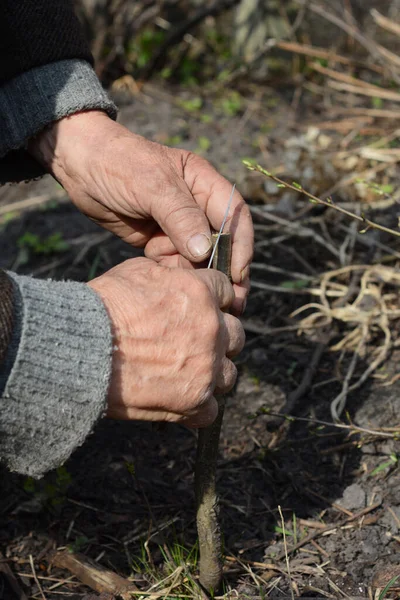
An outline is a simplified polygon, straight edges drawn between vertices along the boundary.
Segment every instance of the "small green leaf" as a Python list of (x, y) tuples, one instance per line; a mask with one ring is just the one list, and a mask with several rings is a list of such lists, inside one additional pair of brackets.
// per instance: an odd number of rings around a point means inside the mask
[(303, 190), (302, 186), (298, 183), (296, 182), (292, 182), (292, 185), (297, 189), (301, 191)]
[(86, 535), (82, 535), (77, 537), (73, 543), (67, 546), (69, 552), (71, 553), (78, 552), (84, 549), (84, 547), (89, 543), (89, 539)]
[(282, 282), (279, 286), (286, 289), (301, 289), (307, 287), (309, 282), (306, 280), (289, 280)]
[(243, 165), (249, 169), (250, 170), (254, 171), (256, 168), (256, 167), (255, 163), (248, 159), (243, 159), (242, 161)]
[(126, 467), (129, 473), (133, 476), (135, 475), (135, 467), (133, 463), (127, 461), (125, 464)]
[(278, 183), (275, 185), (279, 188), (285, 188), (287, 187), (286, 184), (282, 183)]
[(292, 536), (293, 534), (292, 532), (287, 530), (286, 528), (284, 531), (283, 527), (279, 527), (279, 525), (275, 525), (274, 529), (275, 533), (285, 533), (285, 535), (289, 535)]
[(28, 477), (24, 482), (23, 487), (25, 492), (30, 493), (34, 493), (35, 491), (35, 482), (33, 478), (32, 477)]
[(285, 529), (284, 531), (283, 528), (279, 526), (275, 526), (274, 529), (275, 532), (278, 533), (282, 534), (285, 533), (285, 535), (289, 536), (293, 536), (293, 533)]
[(211, 146), (211, 142), (209, 138), (204, 136), (200, 136), (198, 139), (198, 148), (203, 152), (207, 152)]
[(188, 100), (182, 100), (181, 99), (180, 104), (183, 108), (189, 112), (196, 112), (201, 108), (203, 104), (203, 100), (199, 97), (196, 97)]
[(375, 109), (381, 109), (383, 106), (383, 102), (382, 98), (378, 97), (374, 97), (371, 99), (372, 105)]
[(384, 194), (392, 194), (394, 191), (394, 186), (391, 184), (386, 184), (381, 186), (381, 189)]
[(272, 177), (272, 176), (271, 172), (268, 171), (261, 166), (262, 165), (257, 164), (257, 170), (262, 173), (268, 177)]
[(398, 459), (397, 455), (393, 454), (391, 454), (390, 459), (377, 467), (372, 471), (370, 475), (374, 476), (381, 472), (387, 468), (397, 464), (398, 460)]
[(161, 77), (164, 79), (168, 79), (171, 77), (172, 73), (172, 69), (169, 67), (165, 67), (161, 72)]
[(388, 591), (395, 585), (400, 578), (399, 574), (391, 579), (379, 595), (378, 600), (384, 600)]
[(202, 114), (200, 117), (200, 119), (203, 123), (208, 124), (213, 122), (213, 116), (209, 114)]

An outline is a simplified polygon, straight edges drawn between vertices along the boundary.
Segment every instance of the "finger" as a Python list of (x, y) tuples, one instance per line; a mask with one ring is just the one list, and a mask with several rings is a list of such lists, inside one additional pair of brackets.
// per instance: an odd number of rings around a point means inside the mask
[[(157, 224), (153, 221), (148, 220), (139, 221), (141, 220), (131, 218), (123, 214), (116, 213), (97, 203), (92, 203), (89, 217), (96, 223), (119, 237), (129, 244), (135, 247), (143, 247), (151, 238), (159, 228)], [(81, 211), (85, 213), (84, 209)]]
[(185, 269), (189, 269), (193, 270), (195, 267), (192, 263), (183, 257), (179, 253), (171, 256), (160, 257), (156, 262), (161, 266), (166, 267), (173, 269), (178, 268)]
[(155, 234), (148, 242), (145, 247), (145, 256), (150, 259), (164, 266), (172, 268), (194, 268), (196, 265), (178, 253), (177, 249), (165, 233), (160, 231)]
[(242, 315), (246, 309), (247, 299), (249, 293), (250, 287), (250, 280), (248, 279), (241, 284), (234, 284), (233, 286), (235, 294), (235, 299), (231, 307), (230, 311), (234, 316), (238, 317)]
[(195, 272), (195, 276), (202, 280), (207, 286), (212, 295), (215, 299), (219, 307), (223, 310), (228, 310), (234, 301), (235, 297), (234, 290), (227, 276), (219, 271), (211, 269), (200, 269)]
[(112, 419), (121, 420), (143, 421), (160, 422), (178, 422), (182, 419), (182, 415), (166, 411), (158, 410), (144, 409), (127, 406), (123, 404), (115, 405), (114, 404), (107, 410), (107, 417)]
[(165, 233), (161, 231), (156, 232), (148, 242), (145, 247), (145, 255), (152, 260), (155, 260), (157, 263), (162, 258), (176, 254), (179, 254), (175, 246), (170, 239)]
[[(187, 164), (185, 170), (185, 180), (196, 201), (205, 212), (208, 219), (214, 229), (218, 231), (223, 220), (232, 189), (232, 184), (216, 171), (207, 161), (195, 155), (191, 155), (191, 159)], [(232, 233), (232, 257), (231, 272), (234, 283), (240, 284), (248, 278), (248, 269), (253, 256), (254, 233), (250, 209), (237, 189), (233, 197), (225, 230)]]
[(212, 424), (215, 420), (217, 416), (218, 412), (218, 405), (217, 401), (215, 397), (211, 397), (210, 399), (199, 408), (195, 415), (184, 417), (181, 422), (186, 426), (190, 428), (203, 428), (208, 426)]
[(235, 356), (239, 354), (243, 349), (245, 342), (245, 334), (244, 329), (241, 323), (237, 318), (230, 314), (224, 313), (223, 317), (225, 326), (227, 332), (228, 344), (226, 351), (226, 355), (230, 358)]
[(215, 393), (220, 394), (228, 393), (234, 386), (237, 378), (237, 369), (233, 362), (227, 358), (224, 358), (222, 362), (221, 368), (217, 376), (216, 382)]
[(203, 261), (210, 253), (212, 245), (210, 227), (207, 218), (202, 209), (195, 201), (184, 181), (176, 178), (165, 192), (164, 197), (153, 203), (151, 214), (163, 230), (170, 238), (179, 253), (189, 260), (195, 262)]
[(199, 428), (206, 427), (213, 423), (218, 413), (218, 406), (216, 398), (212, 397), (197, 409), (195, 414), (189, 415), (183, 415), (178, 413), (156, 409), (143, 409), (121, 405), (113, 406), (108, 409), (107, 413), (107, 417), (111, 419), (120, 420), (145, 421), (150, 422), (161, 422), (180, 423), (192, 428)]

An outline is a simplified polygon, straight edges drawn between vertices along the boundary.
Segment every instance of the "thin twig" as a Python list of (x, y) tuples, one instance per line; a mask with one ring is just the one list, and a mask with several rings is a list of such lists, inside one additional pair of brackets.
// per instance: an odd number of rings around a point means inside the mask
[(287, 573), (290, 585), (290, 588), (292, 600), (294, 600), (294, 593), (292, 584), (291, 579), (290, 565), (288, 553), (287, 549), (286, 534), (285, 527), (285, 523), (283, 515), (280, 504), (278, 507), (279, 514), (281, 519), (283, 535), (283, 539), (285, 556), (287, 571)]
[[(291, 221), (265, 211), (255, 206), (249, 206), (252, 213), (266, 220), (280, 224), (291, 230), (296, 234), (303, 237), (309, 237), (314, 239), (318, 243), (327, 249), (335, 258), (339, 258), (339, 251), (316, 232), (312, 229), (305, 226), (303, 224)], [(255, 167), (246, 161), (242, 161), (250, 170), (254, 170), (266, 174), (265, 170), (259, 165)], [(300, 189), (292, 188), (298, 193)], [(282, 185), (283, 181), (281, 181)]]
[[(308, 365), (304, 371), (300, 384), (291, 392), (288, 394), (286, 402), (282, 410), (286, 414), (291, 414), (296, 407), (299, 401), (307, 393), (311, 386), (324, 352), (327, 348), (327, 341), (317, 343)], [(281, 425), (284, 419), (278, 418), (274, 421), (268, 423), (268, 429), (270, 430), (275, 429)]]
[(400, 435), (400, 424), (396, 427), (390, 428), (391, 431), (388, 431), (387, 428), (375, 430), (365, 428), (358, 426), (353, 423), (350, 426), (343, 423), (336, 423), (315, 419), (294, 416), (287, 414), (272, 411), (267, 408), (263, 408), (260, 412), (257, 413), (257, 416), (268, 415), (281, 418), (291, 422), (305, 422), (311, 425), (320, 425), (349, 431), (350, 433), (359, 434), (363, 433), (377, 437), (392, 439), (398, 439)]
[(367, 335), (367, 330), (368, 329), (364, 328), (363, 336), (359, 342), (358, 346), (356, 350), (353, 354), (351, 361), (344, 380), (342, 385), (342, 389), (339, 395), (337, 395), (331, 403), (330, 407), (331, 413), (332, 418), (335, 422), (340, 420), (340, 416), (344, 410), (351, 380), (353, 376), (357, 363), (358, 359), (361, 354), (361, 350), (365, 346)]
[(12, 202), (0, 207), (0, 216), (4, 215), (8, 213), (16, 211), (16, 212), (41, 205), (53, 200), (55, 200), (58, 202), (62, 200), (69, 200), (65, 193), (59, 194), (61, 193), (54, 192), (54, 193), (37, 196), (29, 198), (16, 202)]
[(298, 54), (301, 54), (306, 56), (318, 58), (332, 62), (348, 65), (358, 65), (371, 70), (380, 74), (384, 72), (382, 68), (376, 65), (368, 63), (351, 58), (339, 55), (331, 50), (327, 50), (319, 47), (315, 47), (310, 45), (284, 41), (280, 41), (275, 44), (277, 48)]
[(355, 521), (372, 512), (381, 506), (382, 502), (383, 501), (379, 501), (363, 509), (342, 521), (341, 523), (330, 525), (313, 533), (306, 537), (290, 548), (278, 555), (276, 558), (277, 561), (282, 561), (285, 557), (287, 552), (291, 554), (315, 539), (322, 535), (340, 528), (351, 522)]
[(400, 102), (400, 94), (397, 92), (379, 87), (373, 88), (372, 87), (366, 88), (356, 85), (330, 80), (328, 82), (328, 86), (339, 91), (343, 91), (353, 93), (358, 95), (362, 95), (374, 98), (378, 98), (390, 100), (394, 102)]
[[(386, 227), (374, 222), (362, 215), (358, 215), (336, 204), (331, 200), (324, 200), (307, 191), (300, 184), (291, 184), (274, 175), (259, 165), (254, 165), (248, 161), (242, 161), (249, 170), (260, 172), (271, 179), (281, 187), (303, 194), (310, 199), (313, 203), (322, 205), (335, 210), (345, 215), (362, 223), (366, 226), (366, 229), (377, 229), (400, 238), (400, 232)], [(262, 211), (257, 211), (256, 215), (262, 213)]]
[(325, 67), (318, 63), (314, 62), (308, 65), (314, 70), (333, 79), (346, 83), (359, 86), (365, 88), (381, 91), (382, 88), (379, 87), (374, 84), (366, 82), (357, 78), (344, 73), (339, 72), (333, 69)]
[(33, 577), (38, 588), (40, 594), (42, 598), (42, 600), (46, 600), (44, 593), (38, 578), (36, 572), (32, 555), (30, 553), (29, 558), (29, 560), (32, 572)]
[(384, 16), (375, 9), (371, 9), (370, 13), (375, 22), (381, 27), (386, 30), (400, 37), (400, 25), (391, 19)]

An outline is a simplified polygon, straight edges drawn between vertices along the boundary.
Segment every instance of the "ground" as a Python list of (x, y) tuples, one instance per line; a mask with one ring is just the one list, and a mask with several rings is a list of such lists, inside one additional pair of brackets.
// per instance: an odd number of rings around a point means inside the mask
[[(338, 364), (338, 354), (318, 350), (318, 340), (295, 332), (289, 313), (311, 299), (302, 293), (305, 279), (339, 266), (338, 260), (312, 236), (282, 236), (279, 223), (266, 222), (255, 215), (256, 229), (255, 282), (243, 321), (248, 334), (245, 350), (238, 359), (239, 377), (235, 390), (229, 395), (222, 436), (218, 475), (225, 553), (225, 586), (230, 598), (290, 598), (291, 588), (298, 597), (371, 598), (400, 572), (400, 476), (395, 428), (400, 422), (399, 381), (384, 385), (395, 377), (400, 352), (394, 349), (378, 375), (348, 397), (344, 429), (330, 425), (330, 403), (342, 387), (336, 378), (348, 359)], [(90, 595), (91, 589), (50, 562), (54, 549), (67, 546), (132, 581), (143, 591), (183, 565), (183, 576), (135, 597), (172, 598), (190, 597), (185, 580), (195, 577), (193, 548), (196, 542), (193, 484), (196, 433), (179, 426), (154, 427), (146, 424), (103, 421), (63, 468), (37, 483), (2, 470), (0, 504), (0, 549), (4, 558), (29, 598), (78, 600)], [(262, 208), (268, 199), (262, 178), (251, 176), (242, 164), (242, 158), (253, 158), (265, 165), (280, 163), (284, 139), (303, 134), (314, 110), (292, 107), (290, 91), (250, 88), (239, 106), (222, 104), (218, 93), (200, 107), (187, 92), (150, 85), (144, 93), (130, 100), (119, 92), (122, 123), (151, 139), (201, 152), (232, 181), (236, 181), (254, 207)], [(0, 231), (0, 266), (43, 277), (68, 278), (86, 281), (137, 252), (101, 230), (77, 212), (50, 177), (40, 181), (0, 190), (3, 225)], [(288, 406), (314, 358), (316, 364), (302, 395)], [(342, 244), (335, 221), (327, 221), (327, 233), (337, 249)], [(36, 207), (14, 209), (13, 202), (40, 197)], [(0, 580), (0, 598), (14, 600), (5, 577)], [(271, 413), (290, 412), (296, 419), (279, 419)], [(294, 285), (287, 285), (287, 273), (299, 272)], [(357, 245), (357, 256), (365, 260), (365, 247)], [(399, 597), (394, 584), (386, 597)], [(325, 214), (317, 208), (309, 223)], [(266, 291), (256, 283), (272, 286)]]

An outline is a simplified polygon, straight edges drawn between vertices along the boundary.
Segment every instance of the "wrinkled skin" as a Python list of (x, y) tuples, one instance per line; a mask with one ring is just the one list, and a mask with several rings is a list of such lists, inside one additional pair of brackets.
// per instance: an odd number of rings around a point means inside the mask
[(202, 427), (211, 423), (217, 415), (217, 404), (213, 393), (230, 391), (236, 381), (236, 367), (230, 359), (243, 349), (245, 336), (241, 323), (236, 317), (226, 313), (234, 299), (234, 291), (227, 277), (221, 273), (211, 270), (187, 270), (164, 267), (146, 258), (130, 259), (90, 282), (90, 286), (100, 295), (110, 316), (116, 349), (113, 354), (113, 363), (108, 412), (108, 416), (120, 419), (181, 422), (194, 427)]
[[(201, 264), (211, 252), (210, 228), (219, 229), (231, 194), (232, 184), (223, 177), (204, 159), (188, 151), (169, 148), (147, 140), (111, 120), (102, 112), (90, 111), (62, 119), (37, 137), (30, 145), (31, 153), (41, 161), (64, 187), (77, 207), (90, 218), (136, 247), (144, 247), (146, 256), (166, 266), (190, 267)], [(249, 287), (249, 271), (253, 250), (253, 230), (250, 212), (240, 193), (236, 190), (225, 230), (231, 232), (233, 241), (231, 270), (235, 293), (233, 312), (237, 314), (243, 311)]]
[[(166, 147), (149, 141), (114, 122), (102, 111), (89, 111), (75, 114), (51, 125), (29, 143), (28, 149), (63, 186), (77, 207), (90, 218), (135, 247), (144, 247), (146, 259), (135, 259), (126, 262), (91, 282), (90, 286), (100, 295), (110, 316), (117, 349), (114, 353), (108, 415), (115, 418), (175, 421), (182, 421), (191, 426), (206, 426), (215, 418), (217, 409), (214, 393), (230, 390), (236, 378), (236, 370), (230, 358), (242, 349), (244, 341), (243, 329), (236, 318), (244, 309), (249, 288), (249, 273), (253, 250), (253, 228), (249, 209), (239, 192), (235, 191), (225, 230), (232, 233), (232, 286), (223, 274), (202, 270), (211, 252), (211, 229), (219, 230), (233, 186), (205, 160), (190, 152)], [(232, 313), (223, 315), (221, 308)]]

